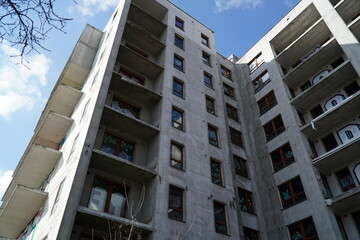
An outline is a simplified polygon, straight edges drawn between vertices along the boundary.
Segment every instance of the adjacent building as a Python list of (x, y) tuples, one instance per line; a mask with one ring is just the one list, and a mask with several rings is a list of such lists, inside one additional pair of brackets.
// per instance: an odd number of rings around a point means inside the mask
[(241, 58), (233, 55), (226, 59), (216, 52), (214, 32), (166, 0), (120, 0), (117, 8), (103, 31), (86, 26), (54, 88), (36, 127), (34, 134), (14, 173), (13, 179), (4, 195), (0, 213), (0, 236), (4, 238), (21, 239), (96, 240), (121, 232), (125, 234), (133, 227), (134, 240), (139, 235), (148, 240), (198, 239), (295, 240), (302, 239), (341, 240), (356, 240), (360, 238), (360, 31), (360, 0), (303, 0), (278, 23)]

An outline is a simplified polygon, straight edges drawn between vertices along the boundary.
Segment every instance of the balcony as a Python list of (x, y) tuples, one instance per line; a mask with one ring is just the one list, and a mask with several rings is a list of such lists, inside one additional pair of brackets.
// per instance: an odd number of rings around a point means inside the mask
[(11, 182), (4, 195), (3, 200), (5, 203), (9, 198), (12, 191), (19, 185), (25, 186), (30, 188), (37, 189), (41, 186), (53, 169), (59, 160), (61, 156), (61, 152), (39, 145), (33, 145), (24, 155), (15, 171), (13, 175), (14, 177)]
[(130, 21), (128, 21), (124, 30), (123, 38), (127, 41), (136, 46), (138, 46), (145, 50), (149, 53), (155, 56), (158, 56), (165, 47), (166, 46), (151, 34), (145, 31)]
[(358, 39), (359, 42), (360, 40), (360, 16), (359, 16), (351, 22), (348, 26), (349, 28), (357, 39)]
[(55, 149), (62, 140), (70, 128), (73, 122), (73, 120), (67, 117), (58, 114), (50, 111), (41, 119), (40, 119), (39, 123), (35, 130), (37, 132), (34, 143), (37, 144), (43, 145), (43, 146)]
[(120, 111), (113, 108), (109, 106), (105, 106), (104, 109), (101, 121), (101, 123), (112, 129), (116, 129), (122, 132), (125, 132), (130, 135), (141, 139), (148, 140), (158, 134), (160, 130), (152, 125), (131, 116), (129, 116)]
[(347, 60), (335, 69), (332, 70), (329, 75), (322, 79), (314, 85), (309, 88), (305, 91), (301, 93), (292, 100), (291, 103), (300, 110), (305, 112), (314, 105), (314, 103), (320, 102), (323, 99), (343, 86), (348, 83), (357, 76), (357, 75), (349, 60)]
[(327, 200), (328, 204), (334, 211), (342, 214), (347, 213), (348, 213), (359, 207), (360, 197), (360, 188), (359, 186), (357, 187), (349, 190), (345, 192), (340, 195), (333, 198), (329, 200)]
[(139, 73), (148, 77), (151, 79), (155, 80), (160, 74), (164, 69), (163, 67), (152, 61), (131, 49), (123, 45), (121, 45), (117, 59), (117, 61), (131, 69), (136, 69)]
[(346, 99), (335, 107), (325, 112), (313, 120), (313, 124), (316, 129), (313, 129), (311, 123), (304, 126), (301, 131), (312, 140), (316, 140), (323, 137), (334, 129), (335, 127), (340, 126), (350, 119), (354, 116), (354, 110), (360, 106), (360, 90), (358, 92), (351, 96)]
[(318, 157), (313, 160), (313, 165), (317, 168), (323, 173), (325, 174), (329, 174), (343, 167), (347, 166), (353, 162), (354, 160), (354, 156), (360, 156), (360, 138), (358, 138), (346, 144), (338, 146), (338, 147)]
[(82, 95), (82, 92), (72, 87), (68, 86), (64, 84), (60, 84), (54, 91), (51, 96), (48, 103), (49, 107), (49, 110), (64, 116), (69, 117), (70, 117), (75, 107), (79, 101)]
[(308, 57), (304, 57), (307, 53), (311, 52), (314, 48), (318, 46), (327, 40), (331, 34), (324, 21), (321, 19), (308, 29), (297, 39), (278, 55), (276, 59), (281, 65), (287, 69), (294, 65), (299, 59), (303, 59), (302, 61)]
[(166, 14), (167, 10), (165, 7), (158, 3), (154, 1), (147, 1), (150, 3), (147, 3), (143, 1), (141, 5), (151, 4), (155, 5), (148, 7), (149, 11), (154, 11), (154, 14), (149, 14), (140, 8), (132, 4), (129, 11), (128, 15), (128, 19), (135, 24), (139, 26), (144, 29), (144, 30), (157, 37), (160, 37), (162, 33), (163, 33), (167, 26), (167, 25), (162, 22), (161, 21), (161, 20), (164, 16)]
[(155, 92), (151, 89), (146, 87), (131, 80), (121, 74), (114, 71), (113, 74), (111, 83), (110, 88), (116, 92), (121, 95), (130, 96), (136, 99), (140, 102), (150, 107), (153, 107), (155, 103), (157, 103), (162, 97), (161, 95)]
[(288, 24), (287, 25), (278, 35), (271, 40), (271, 43), (277, 52), (281, 52), (300, 36), (317, 21), (322, 17), (320, 15), (313, 4), (311, 4), (298, 16)]
[(301, 85), (308, 79), (312, 76), (316, 74), (321, 68), (325, 66), (334, 59), (338, 57), (342, 54), (342, 49), (334, 38), (332, 38), (323, 45), (314, 53), (308, 58), (293, 69), (289, 72), (283, 77), (283, 81), (287, 84), (294, 89)]
[(360, 1), (356, 0), (341, 0), (340, 2), (336, 4), (335, 8), (346, 24), (348, 24), (354, 20), (360, 13)]
[[(78, 209), (75, 222), (78, 225), (88, 228), (95, 229), (96, 231), (100, 231), (108, 233), (109, 231), (109, 226), (132, 225), (131, 220), (125, 218), (119, 217), (106, 213), (90, 209), (90, 208), (80, 206)], [(152, 225), (139, 222), (137, 222), (136, 227), (140, 228), (143, 234), (147, 234), (153, 232), (153, 228)]]
[(3, 202), (3, 207), (0, 211), (0, 236), (7, 238), (15, 239), (31, 220), (35, 215), (44, 203), (48, 195), (47, 193), (37, 190), (28, 188), (23, 186), (17, 185), (11, 194), (10, 198), (8, 200)]

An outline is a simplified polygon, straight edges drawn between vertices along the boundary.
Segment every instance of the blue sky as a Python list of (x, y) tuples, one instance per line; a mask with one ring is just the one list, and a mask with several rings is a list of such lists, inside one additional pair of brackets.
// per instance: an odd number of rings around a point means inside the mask
[[(71, 1), (57, 0), (55, 7), (60, 15), (73, 18), (65, 28), (66, 34), (54, 31), (50, 31), (44, 45), (52, 51), (43, 51), (39, 54), (33, 54), (28, 56), (30, 70), (21, 65), (17, 64), (18, 59), (10, 58), (17, 50), (5, 43), (0, 43), (0, 183), (0, 199), (11, 178), (11, 175), (22, 155), (32, 135), (40, 115), (55, 83), (69, 56), (84, 26), (88, 23), (100, 29), (104, 27), (118, 0), (79, 0), (77, 5)], [(301, 0), (170, 0), (176, 5), (214, 31), (216, 37), (217, 51), (227, 57), (232, 53), (240, 57), (268, 31), (293, 7)]]

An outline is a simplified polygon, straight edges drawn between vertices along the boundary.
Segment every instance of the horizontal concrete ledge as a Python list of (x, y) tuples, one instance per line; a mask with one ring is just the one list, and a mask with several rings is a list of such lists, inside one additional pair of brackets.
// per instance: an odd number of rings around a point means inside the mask
[(90, 167), (98, 170), (106, 172), (110, 174), (124, 178), (137, 183), (143, 183), (153, 178), (158, 174), (154, 170), (150, 169), (138, 164), (126, 160), (111, 154), (109, 154), (97, 149), (94, 149), (90, 163)]
[[(79, 206), (76, 218), (75, 223), (76, 224), (96, 230), (101, 231), (108, 232), (109, 226), (115, 226), (124, 224), (125, 225), (130, 225), (132, 224), (131, 220), (125, 218), (119, 217), (106, 213), (94, 210), (83, 206)], [(153, 231), (153, 227), (151, 225), (138, 222), (136, 222), (136, 227), (140, 228), (144, 233), (149, 233)]]
[(44, 203), (48, 195), (47, 193), (37, 190), (18, 185), (14, 190), (11, 195), (8, 201), (4, 202), (2, 206), (2, 210), (0, 214), (0, 236), (8, 238), (16, 238), (38, 211)]
[(360, 197), (360, 188), (359, 186), (342, 193), (342, 194), (331, 199), (330, 202), (329, 206), (335, 211), (341, 214), (350, 213), (348, 212), (354, 211), (359, 209)]
[(70, 86), (64, 84), (60, 84), (55, 90), (53, 94), (52, 99), (51, 97), (48, 104), (49, 106), (49, 110), (64, 116), (69, 117), (72, 113), (75, 107), (79, 101), (83, 93), (83, 92)]
[(313, 160), (313, 165), (317, 168), (323, 173), (325, 174), (329, 174), (335, 171), (352, 163), (353, 162), (355, 157), (360, 156), (360, 138), (357, 139), (344, 145), (341, 145), (334, 149), (318, 157)]

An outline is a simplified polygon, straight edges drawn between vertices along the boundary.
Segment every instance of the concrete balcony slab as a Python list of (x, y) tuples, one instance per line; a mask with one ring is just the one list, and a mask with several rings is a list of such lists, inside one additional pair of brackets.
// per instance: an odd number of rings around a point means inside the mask
[(358, 39), (359, 42), (360, 40), (360, 16), (359, 16), (351, 22), (348, 26), (349, 28), (357, 39)]
[(329, 200), (327, 200), (329, 206), (336, 212), (342, 214), (351, 212), (360, 209), (360, 204), (359, 206), (360, 198), (360, 188), (359, 186), (357, 187), (349, 190), (345, 192), (340, 195), (333, 198)]
[(156, 80), (157, 78), (164, 69), (163, 67), (143, 56), (131, 49), (123, 45), (121, 45), (117, 59), (117, 61), (131, 69), (137, 69), (141, 75), (145, 75), (151, 79)]
[(357, 77), (357, 75), (349, 60), (347, 60), (335, 69), (332, 70), (329, 75), (322, 79), (314, 85), (309, 88), (305, 91), (301, 93), (292, 100), (291, 103), (300, 110), (305, 112), (306, 111), (317, 103), (324, 99), (327, 96), (347, 84), (353, 79)]
[(110, 88), (111, 89), (122, 95), (129, 96), (127, 97), (135, 99), (138, 101), (150, 107), (154, 106), (155, 103), (159, 101), (162, 97), (161, 95), (146, 87), (140, 84), (134, 82), (130, 80), (126, 77), (116, 72), (113, 72)]
[(133, 182), (140, 183), (144, 183), (149, 180), (153, 178), (157, 175), (155, 171), (138, 164), (134, 163), (111, 154), (109, 154), (94, 148), (92, 158), (90, 163), (90, 167), (98, 170), (106, 172), (113, 175), (120, 176)]
[(358, 109), (360, 105), (360, 91), (359, 91), (353, 95), (345, 100), (335, 107), (325, 112), (313, 120), (313, 124), (316, 129), (314, 129), (310, 123), (301, 128), (301, 131), (312, 140), (316, 140), (321, 138), (333, 130), (337, 127), (341, 128), (340, 127), (347, 122), (354, 116), (354, 112), (358, 112)]
[(312, 55), (289, 72), (283, 77), (283, 81), (291, 87), (295, 89), (306, 81), (312, 76), (316, 74), (321, 68), (325, 66), (334, 59), (340, 56), (342, 52), (342, 49), (334, 38), (332, 38), (322, 46)]
[(350, 23), (353, 19), (355, 17), (359, 15), (360, 5), (360, 1), (356, 0), (341, 0), (340, 2), (336, 4), (335, 8), (344, 21), (346, 23)]
[(341, 145), (334, 149), (316, 158), (312, 161), (314, 166), (319, 169), (322, 173), (327, 174), (329, 174), (351, 164), (354, 160), (354, 157), (359, 156), (360, 156), (360, 138), (357, 139), (344, 145)]
[(13, 191), (9, 199), (5, 202), (3, 202), (2, 209), (0, 212), (0, 236), (7, 238), (15, 239), (31, 220), (35, 215), (44, 203), (48, 195), (47, 193), (37, 190), (18, 185)]
[(64, 116), (69, 117), (72, 113), (75, 107), (79, 101), (83, 93), (81, 91), (74, 88), (70, 86), (68, 86), (64, 84), (60, 84), (54, 91), (53, 94), (49, 100), (48, 104), (49, 106), (49, 110)]

